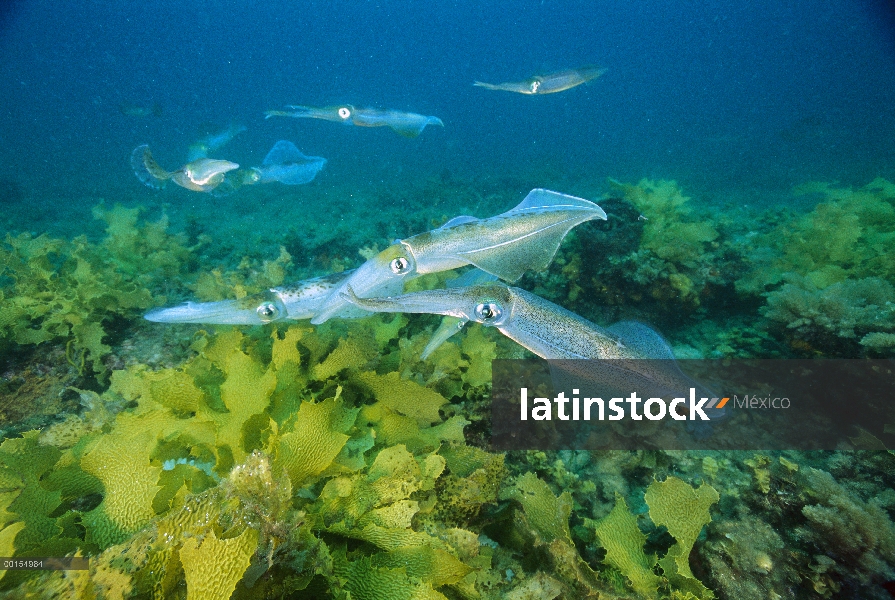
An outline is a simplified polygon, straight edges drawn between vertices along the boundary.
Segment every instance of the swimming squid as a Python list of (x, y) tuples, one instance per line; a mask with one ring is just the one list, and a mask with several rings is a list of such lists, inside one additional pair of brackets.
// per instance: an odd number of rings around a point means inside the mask
[[(351, 275), (352, 270), (305, 280), (289, 285), (272, 288), (265, 292), (248, 296), (241, 299), (201, 303), (187, 302), (179, 306), (153, 309), (144, 315), (145, 319), (153, 322), (172, 323), (224, 324), (241, 325), (260, 325), (278, 321), (309, 319), (315, 314), (320, 305), (341, 282)], [(351, 306), (342, 316), (350, 317), (368, 315), (369, 313)]]
[[(540, 357), (547, 359), (617, 359), (604, 362), (579, 365), (573, 361), (560, 363), (558, 374), (622, 389), (638, 386), (643, 393), (683, 392), (692, 387), (701, 395), (711, 399), (712, 395), (706, 388), (683, 373), (676, 362), (671, 348), (658, 332), (644, 324), (632, 321), (622, 321), (604, 328), (564, 308), (525, 290), (499, 283), (467, 287), (416, 292), (393, 297), (359, 298), (349, 286), (341, 294), (346, 300), (366, 311), (439, 314), (496, 328), (501, 333)], [(690, 429), (698, 436), (707, 435), (711, 430), (694, 426)], [(727, 415), (725, 409), (717, 409), (712, 418), (722, 418)]]
[(278, 111), (274, 110), (265, 112), (266, 118), (274, 116), (282, 116), (298, 118), (313, 118), (365, 127), (378, 127), (385, 126), (389, 127), (402, 136), (412, 138), (417, 137), (427, 125), (445, 126), (443, 122), (437, 117), (386, 109), (362, 108), (358, 109), (351, 105), (344, 105), (320, 108), (294, 105), (289, 105), (290, 111)]
[(425, 274), (451, 270), (471, 264), (488, 273), (509, 282), (515, 282), (528, 270), (539, 271), (547, 268), (567, 233), (575, 226), (593, 219), (606, 219), (606, 213), (596, 204), (587, 200), (543, 189), (534, 189), (516, 207), (499, 215), (483, 219), (467, 216), (456, 217), (437, 229), (396, 242), (363, 264), (332, 293), (310, 322), (316, 325), (337, 314), (348, 302), (340, 295), (350, 286), (360, 296), (367, 297), (387, 295), (385, 288), (402, 290), (403, 280)]
[(141, 145), (132, 152), (131, 159), (131, 166), (136, 176), (147, 186), (157, 189), (161, 189), (169, 179), (178, 185), (192, 191), (207, 192), (211, 191), (224, 181), (227, 172), (237, 169), (239, 165), (230, 161), (201, 158), (188, 163), (175, 171), (171, 172), (166, 171), (157, 164), (152, 156), (148, 145)]
[(285, 140), (279, 140), (268, 153), (260, 166), (251, 168), (252, 176), (252, 183), (267, 183), (276, 181), (288, 185), (296, 185), (310, 183), (327, 162), (326, 158), (304, 155), (292, 142)]
[(439, 314), (496, 328), (503, 334), (542, 358), (549, 359), (619, 358), (667, 358), (671, 351), (658, 334), (644, 325), (635, 323), (631, 325), (625, 324), (622, 331), (612, 327), (604, 329), (572, 312), (527, 291), (500, 283), (415, 292), (392, 297), (360, 298), (350, 286), (339, 292), (345, 300), (369, 312), (393, 312)]
[(146, 117), (150, 116), (159, 117), (163, 116), (163, 111), (162, 107), (158, 102), (151, 105), (136, 104), (128, 101), (124, 101), (119, 104), (119, 110), (121, 114), (134, 117)]
[(212, 193), (217, 196), (226, 196), (233, 193), (245, 185), (252, 185), (278, 182), (287, 185), (297, 185), (310, 183), (328, 162), (324, 157), (305, 156), (292, 142), (285, 140), (279, 140), (268, 153), (260, 166), (243, 169), (229, 173), (222, 184)]
[(476, 81), (473, 85), (488, 89), (514, 92), (529, 95), (541, 95), (564, 91), (595, 79), (606, 72), (605, 68), (590, 66), (577, 69), (571, 69), (540, 76), (536, 76), (520, 82), (508, 82), (497, 84), (490, 84)]
[(203, 158), (207, 158), (208, 154), (219, 149), (231, 141), (235, 137), (248, 129), (244, 126), (234, 124), (223, 130), (215, 132), (209, 132), (189, 147), (187, 161), (190, 162)]

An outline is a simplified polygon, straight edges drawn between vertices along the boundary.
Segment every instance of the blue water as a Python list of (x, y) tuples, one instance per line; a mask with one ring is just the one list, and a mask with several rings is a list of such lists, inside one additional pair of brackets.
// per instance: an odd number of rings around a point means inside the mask
[[(12, 230), (70, 225), (100, 198), (118, 202), (214, 208), (211, 197), (168, 188), (162, 197), (143, 188), (130, 171), (128, 156), (134, 147), (147, 142), (164, 168), (178, 168), (203, 124), (242, 124), (249, 128), (214, 157), (257, 166), (277, 139), (291, 139), (302, 152), (329, 160), (314, 185), (344, 189), (386, 188), (444, 173), (471, 178), (514, 178), (537, 185), (540, 177), (598, 188), (607, 176), (634, 182), (642, 177), (678, 179), (689, 193), (709, 198), (770, 202), (796, 184), (815, 179), (860, 185), (877, 176), (895, 177), (895, 22), (889, 1), (689, 2), (522, 1), (435, 2), (151, 1), (146, 2), (19, 0), (0, 7), (0, 179), (4, 203), (28, 208), (7, 213), (6, 226)], [(412, 141), (387, 130), (340, 126), (320, 120), (263, 119), (263, 111), (291, 104), (322, 106), (341, 103), (396, 109), (440, 117), (446, 127), (430, 127)], [(606, 74), (589, 84), (552, 96), (526, 96), (472, 87), (473, 80), (496, 83), (591, 63), (608, 68)], [(162, 117), (137, 117), (120, 114), (120, 102), (162, 106)]]

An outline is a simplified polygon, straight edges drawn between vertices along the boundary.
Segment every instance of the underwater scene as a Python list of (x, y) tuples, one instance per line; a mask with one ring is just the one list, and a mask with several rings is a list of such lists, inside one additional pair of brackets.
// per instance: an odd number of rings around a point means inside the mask
[(892, 374), (895, 345), (895, 8), (888, 0), (619, 2), (601, 0), (265, 2), (238, 1), (7, 0), (0, 10), (0, 598), (313, 599), (889, 599), (895, 590), (895, 417), (871, 431), (855, 428), (835, 447), (724, 449), (723, 438), (751, 416), (732, 409), (721, 425), (687, 432), (717, 449), (674, 449), (655, 436), (584, 448), (503, 450), (494, 443), (492, 362), (507, 359), (743, 360), (852, 361)]

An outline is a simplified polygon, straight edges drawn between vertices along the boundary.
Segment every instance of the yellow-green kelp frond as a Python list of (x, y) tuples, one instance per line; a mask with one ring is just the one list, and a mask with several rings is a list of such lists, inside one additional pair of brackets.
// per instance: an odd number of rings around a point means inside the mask
[[(41, 588), (61, 596), (169, 596), (185, 589), (187, 598), (297, 594), (363, 597), (373, 579), (400, 597), (442, 597), (447, 588), (466, 598), (484, 598), (487, 590), (503, 588), (508, 582), (493, 569), (494, 548), (479, 540), (478, 519), (485, 505), (494, 505), (506, 472), (502, 456), (464, 445), (465, 420), (452, 407), (451, 400), (420, 381), (403, 378), (397, 334), (406, 321), (376, 315), (345, 339), (344, 324), (311, 329), (297, 324), (272, 331), (223, 328), (217, 333), (199, 332), (190, 347), (194, 355), (182, 365), (153, 371), (141, 364), (113, 372), (105, 392), (79, 391), (86, 409), (45, 430), (0, 444), (0, 517), (0, 543), (12, 555), (40, 552), (50, 555), (79, 553), (90, 558), (89, 572), (16, 572), (0, 579), (0, 589), (32, 593)], [(492, 351), (494, 343), (473, 336), (463, 354)], [(476, 389), (461, 380), (458, 394), (482, 388), (475, 374)], [(455, 351), (444, 354), (466, 362), (452, 342)]]
[(181, 273), (188, 261), (189, 251), (181, 237), (167, 233), (167, 221), (165, 217), (154, 223), (142, 223), (138, 221), (139, 209), (128, 209), (118, 206), (106, 211), (101, 206), (94, 209), (94, 214), (108, 223), (107, 236), (97, 246), (81, 236), (71, 241), (27, 234), (9, 235), (0, 245), (0, 336), (19, 346), (55, 342), (64, 344), (68, 361), (83, 375), (91, 371), (102, 380), (108, 374), (103, 359), (112, 351), (107, 342), (108, 324), (115, 317), (136, 318), (145, 308), (165, 302), (164, 297), (153, 297), (153, 290), (160, 288), (162, 282)]

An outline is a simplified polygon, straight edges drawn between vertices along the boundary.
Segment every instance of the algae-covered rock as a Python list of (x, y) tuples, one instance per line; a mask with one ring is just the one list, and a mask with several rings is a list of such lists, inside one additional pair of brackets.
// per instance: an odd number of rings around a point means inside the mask
[(553, 562), (554, 573), (563, 583), (570, 593), (580, 597), (598, 594), (601, 587), (595, 573), (580, 556), (572, 540), (568, 522), (572, 507), (571, 495), (565, 491), (558, 497), (554, 496), (546, 483), (530, 472), (519, 477), (501, 492), (501, 498), (515, 500), (522, 506), (525, 524), (529, 530), (523, 533), (534, 536), (533, 545), (547, 552)]
[(421, 426), (427, 426), (442, 421), (438, 411), (447, 401), (444, 397), (437, 393), (412, 381), (401, 379), (398, 373), (392, 372), (382, 376), (371, 372), (364, 372), (357, 375), (356, 379), (369, 387), (371, 391), (381, 405), (398, 414), (412, 418)]
[(614, 183), (615, 187), (624, 194), (624, 198), (634, 204), (643, 214), (645, 221), (641, 246), (655, 253), (659, 258), (674, 263), (685, 263), (699, 259), (705, 251), (705, 244), (718, 238), (718, 233), (709, 221), (690, 221), (691, 208), (688, 203), (690, 198), (683, 195), (676, 182), (667, 180), (653, 181), (643, 179), (636, 185), (626, 185)]

